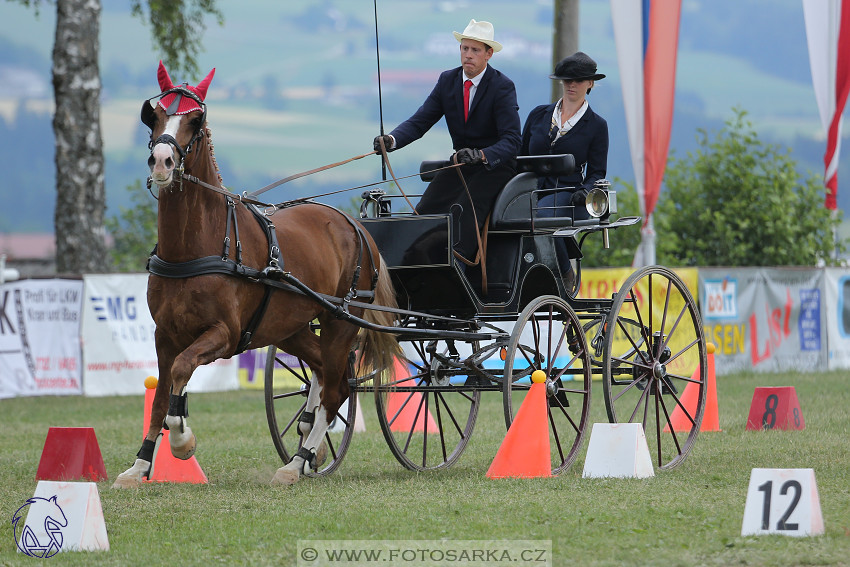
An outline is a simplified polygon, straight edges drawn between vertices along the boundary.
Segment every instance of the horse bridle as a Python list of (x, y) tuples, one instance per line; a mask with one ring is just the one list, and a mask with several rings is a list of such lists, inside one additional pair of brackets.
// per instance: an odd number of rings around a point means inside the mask
[(200, 106), (202, 114), (199, 124), (185, 149), (181, 147), (175, 138), (169, 134), (163, 134), (155, 139), (151, 136), (148, 146), (151, 151), (158, 143), (166, 143), (173, 147), (180, 154), (180, 164), (174, 169), (182, 174), (184, 158), (191, 150), (196, 141), (203, 136), (203, 126), (206, 122), (207, 108), (203, 100), (193, 92), (187, 88), (187, 83), (164, 91), (159, 94), (144, 101), (140, 113), (142, 122), (153, 131), (154, 125), (154, 113), (155, 105), (153, 101), (161, 99), (170, 94), (177, 94), (174, 99), (165, 110), (166, 116), (173, 116), (178, 110), (183, 96), (190, 98)]

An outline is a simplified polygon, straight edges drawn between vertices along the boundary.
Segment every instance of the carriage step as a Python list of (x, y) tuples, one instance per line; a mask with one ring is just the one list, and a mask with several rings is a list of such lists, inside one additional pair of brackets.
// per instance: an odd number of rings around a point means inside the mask
[(468, 387), (477, 388), (488, 386), (490, 385), (490, 381), (481, 376), (474, 374), (470, 374), (464, 383), (464, 387)]

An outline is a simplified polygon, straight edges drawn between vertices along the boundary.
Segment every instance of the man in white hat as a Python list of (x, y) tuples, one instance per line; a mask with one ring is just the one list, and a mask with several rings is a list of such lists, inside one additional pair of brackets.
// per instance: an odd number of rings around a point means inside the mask
[[(453, 32), (460, 45), (461, 67), (442, 72), (435, 87), (416, 113), (382, 138), (388, 150), (399, 149), (422, 137), (443, 116), (455, 149), (452, 159), (464, 165), (460, 168), (474, 203), (475, 215), (471, 211), (469, 200), (460, 178), (454, 168), (440, 171), (429, 185), (415, 208), (419, 214), (448, 213), (454, 204), (459, 204), (463, 210), (460, 220), (460, 239), (455, 251), (468, 260), (474, 258), (478, 245), (476, 231), (482, 228), (498, 193), (515, 174), (516, 157), (521, 145), (521, 130), (515, 86), (509, 78), (487, 64), (492, 55), (503, 48), (495, 39), (492, 23), (472, 19), (463, 33)], [(380, 135), (373, 140), (376, 151), (380, 149)]]

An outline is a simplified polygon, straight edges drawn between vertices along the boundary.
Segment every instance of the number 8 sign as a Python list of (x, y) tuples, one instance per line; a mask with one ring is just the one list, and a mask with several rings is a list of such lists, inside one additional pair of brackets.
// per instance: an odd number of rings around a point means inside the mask
[(824, 534), (824, 525), (814, 473), (813, 469), (757, 469), (752, 469), (745, 507), (741, 535), (758, 535), (773, 534), (793, 536), (805, 536)]
[(805, 429), (805, 423), (794, 386), (786, 387), (756, 387), (754, 393), (746, 426), (746, 430), (778, 429), (783, 430), (800, 430)]

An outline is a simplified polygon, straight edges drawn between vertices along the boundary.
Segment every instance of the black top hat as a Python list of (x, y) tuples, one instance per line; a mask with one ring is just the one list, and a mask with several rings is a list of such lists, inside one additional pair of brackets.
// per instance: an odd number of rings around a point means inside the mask
[(586, 54), (579, 51), (561, 60), (556, 66), (553, 73), (549, 78), (559, 80), (599, 80), (605, 78), (605, 74), (597, 74), (597, 63)]

